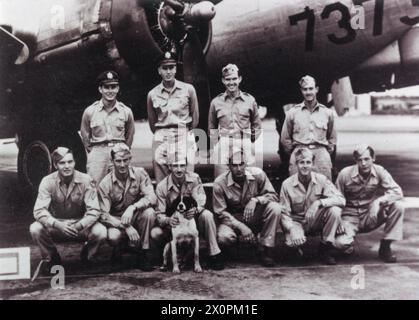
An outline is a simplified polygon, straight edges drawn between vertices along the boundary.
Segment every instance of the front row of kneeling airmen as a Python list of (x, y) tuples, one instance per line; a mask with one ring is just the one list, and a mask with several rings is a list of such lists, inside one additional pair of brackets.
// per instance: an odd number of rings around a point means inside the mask
[(132, 247), (138, 255), (138, 267), (145, 272), (153, 269), (150, 257), (151, 241), (162, 244), (170, 238), (170, 228), (177, 225), (177, 219), (165, 215), (166, 210), (179, 195), (194, 197), (199, 206), (186, 212), (187, 219), (196, 219), (200, 239), (208, 245), (208, 267), (218, 271), (225, 267), (221, 249), (226, 252), (229, 246), (242, 242), (258, 242), (261, 265), (268, 267), (274, 266), (274, 250), (278, 250), (277, 242), (278, 232), (282, 232), (287, 250), (296, 260), (304, 257), (303, 246), (309, 236), (320, 235), (319, 254), (325, 264), (336, 264), (335, 257), (337, 253), (344, 255), (353, 253), (355, 236), (359, 233), (369, 232), (384, 224), (384, 233), (377, 253), (384, 262), (396, 262), (396, 257), (390, 246), (393, 241), (402, 239), (404, 209), (400, 202), (403, 196), (401, 188), (383, 167), (375, 164), (375, 156), (373, 148), (367, 145), (358, 145), (353, 152), (355, 164), (343, 169), (337, 177), (336, 186), (324, 175), (313, 171), (314, 153), (308, 148), (299, 148), (294, 154), (297, 172), (283, 182), (279, 197), (264, 171), (259, 168), (247, 166), (241, 149), (230, 152), (228, 170), (216, 178), (213, 185), (213, 213), (206, 208), (206, 195), (199, 174), (187, 171), (187, 157), (177, 157), (169, 165), (170, 172), (154, 189), (150, 178), (145, 169), (131, 166), (131, 150), (125, 143), (118, 143), (111, 148), (110, 154), (113, 168), (96, 187), (90, 176), (75, 170), (75, 161), (71, 150), (64, 147), (57, 148), (52, 154), (52, 160), (57, 171), (42, 179), (34, 209), (35, 222), (29, 227), (32, 237), (38, 246), (46, 266), (61, 264), (61, 259), (53, 240), (57, 238), (79, 239), (85, 241), (80, 256), (83, 263), (88, 264), (106, 240), (113, 248), (111, 260), (115, 262), (119, 261), (124, 243)]

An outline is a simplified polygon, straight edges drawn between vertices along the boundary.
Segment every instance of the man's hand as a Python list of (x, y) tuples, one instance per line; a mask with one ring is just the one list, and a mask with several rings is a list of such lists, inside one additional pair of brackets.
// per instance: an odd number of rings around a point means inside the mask
[(135, 246), (138, 246), (140, 243), (140, 237), (137, 231), (133, 226), (130, 226), (125, 229), (125, 230), (128, 237), (130, 241), (130, 245), (131, 244)]
[(297, 247), (302, 245), (306, 242), (306, 238), (302, 229), (297, 227), (292, 227), (287, 238), (289, 238), (286, 240), (286, 244), (291, 247)]
[(74, 237), (72, 238), (78, 237), (78, 231), (74, 227), (71, 222), (56, 221), (54, 225), (54, 226), (64, 234), (70, 237)]
[(311, 229), (314, 222), (314, 221), (316, 214), (318, 211), (321, 204), (322, 203), (318, 200), (317, 200), (312, 203), (312, 204), (308, 209), (306, 212), (305, 217), (308, 228)]
[(175, 227), (178, 225), (179, 225), (180, 221), (179, 221), (178, 217), (172, 216), (170, 217), (168, 222), (169, 222), (170, 227), (174, 228)]
[(382, 207), (385, 207), (389, 205), (390, 204), (388, 200), (383, 198), (382, 197), (379, 201), (379, 205)]
[(83, 226), (78, 222), (74, 222), (70, 224), (72, 225), (71, 226), (79, 232), (83, 230)]
[(194, 208), (189, 209), (185, 214), (185, 218), (189, 220), (193, 219), (197, 213), (197, 208), (194, 207)]
[(121, 217), (121, 223), (126, 227), (130, 226), (132, 221), (133, 216), (136, 209), (135, 207), (131, 205), (130, 207), (129, 205)]
[(243, 223), (239, 223), (241, 224), (238, 227), (238, 229), (240, 233), (240, 240), (244, 242), (252, 243), (256, 242), (256, 239), (251, 229)]
[(341, 235), (345, 234), (345, 229), (343, 224), (341, 222), (338, 226), (337, 231), (336, 229), (336, 233), (337, 235)]
[(368, 213), (370, 218), (374, 219), (376, 221), (378, 217), (378, 214), (381, 208), (381, 206), (380, 208), (381, 202), (377, 201), (373, 201), (370, 206), (369, 209), (369, 213)]
[(252, 218), (254, 214), (255, 209), (257, 204), (257, 200), (254, 198), (252, 198), (245, 207), (243, 216), (243, 220), (248, 223)]

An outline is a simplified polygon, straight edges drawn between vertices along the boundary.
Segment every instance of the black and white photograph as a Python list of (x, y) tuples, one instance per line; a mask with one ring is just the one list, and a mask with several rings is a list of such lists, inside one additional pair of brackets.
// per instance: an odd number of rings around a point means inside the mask
[[(157, 301), (160, 305), (153, 310), (154, 316), (200, 318), (218, 315), (262, 319), (263, 301), (284, 300), (419, 300), (419, 2), (409, 0), (0, 0), (0, 300), (118, 300)], [(202, 301), (198, 308), (191, 301)]]

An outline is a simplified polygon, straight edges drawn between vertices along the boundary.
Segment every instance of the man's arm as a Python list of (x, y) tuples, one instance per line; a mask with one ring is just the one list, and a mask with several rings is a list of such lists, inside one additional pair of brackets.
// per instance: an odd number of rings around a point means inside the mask
[(127, 145), (131, 148), (133, 141), (135, 133), (135, 123), (133, 113), (131, 109), (127, 107), (128, 109), (128, 116), (127, 120), (125, 124), (125, 140)]
[(46, 178), (43, 178), (39, 187), (38, 194), (35, 204), (33, 213), (35, 220), (41, 223), (45, 227), (53, 227), (55, 222), (57, 221), (51, 214), (49, 211), (49, 208), (52, 198), (51, 184), (49, 182)]
[(157, 186), (156, 190), (157, 204), (157, 211), (156, 209), (157, 217), (157, 224), (161, 227), (163, 227), (169, 225), (169, 221), (170, 217), (167, 217), (166, 212), (166, 196), (164, 191), (164, 185), (160, 182)]
[(201, 180), (199, 176), (197, 179), (196, 185), (193, 187), (192, 192), (192, 197), (197, 201), (198, 207), (198, 211), (201, 212), (205, 209), (206, 199), (206, 194)]
[(258, 201), (260, 204), (265, 205), (269, 203), (270, 202), (278, 202), (279, 200), (278, 195), (270, 181), (265, 172), (261, 170), (261, 174), (258, 174), (256, 177), (257, 179), (259, 195), (255, 197)]
[(327, 148), (329, 153), (332, 153), (335, 149), (337, 141), (337, 136), (335, 124), (335, 118), (333, 114), (333, 112), (329, 117), (327, 133), (328, 146)]
[(379, 175), (381, 182), (381, 186), (384, 190), (384, 195), (378, 198), (380, 202), (384, 202), (388, 204), (392, 204), (397, 201), (402, 199), (403, 197), (403, 193), (401, 187), (395, 182), (393, 178), (390, 174), (386, 169), (383, 169), (379, 170)]
[(344, 197), (340, 191), (336, 188), (330, 180), (326, 179), (325, 182), (323, 189), (323, 196), (326, 198), (320, 200), (321, 205), (326, 208), (334, 206), (343, 207), (346, 205), (346, 201)]
[(213, 207), (214, 213), (218, 218), (220, 222), (231, 227), (235, 229), (242, 223), (239, 221), (230, 214), (227, 210), (227, 205), (224, 193), (221, 186), (219, 184), (215, 183), (214, 182), (213, 191)]
[(291, 201), (288, 193), (283, 184), (280, 191), (280, 203), (283, 209), (281, 217), (281, 224), (284, 230), (285, 231), (289, 232), (292, 228), (294, 226), (292, 217), (291, 216), (292, 211), (291, 206)]
[(86, 209), (85, 216), (77, 223), (84, 229), (88, 228), (94, 224), (100, 217), (100, 207), (96, 188), (92, 180), (90, 180), (88, 186), (86, 186), (86, 190), (84, 196), (84, 201)]
[(218, 142), (218, 120), (214, 102), (213, 100), (210, 105), (208, 120), (208, 133), (210, 136), (210, 141), (214, 143), (214, 144)]
[(85, 148), (89, 153), (91, 149), (91, 141), (90, 120), (90, 116), (87, 111), (87, 109), (86, 109), (83, 114), (81, 122), (80, 132), (83, 144), (84, 144)]
[(293, 111), (289, 111), (286, 115), (286, 117), (282, 128), (280, 140), (285, 152), (289, 154), (291, 154), (293, 149), (293, 141), (292, 137), (293, 133), (293, 121), (291, 117), (291, 112)]
[(158, 119), (157, 116), (155, 109), (154, 111), (153, 102), (151, 96), (151, 90), (148, 94), (147, 99), (147, 106), (148, 120), (150, 128), (153, 133), (155, 133), (156, 127), (155, 129), (155, 124), (156, 124)]
[(199, 122), (199, 106), (196, 92), (195, 88), (191, 85), (189, 87), (190, 105), (190, 109), (192, 120), (192, 125), (191, 129), (193, 129), (197, 127)]
[(107, 227), (112, 227), (120, 229), (126, 229), (123, 225), (120, 220), (114, 217), (110, 213), (112, 200), (110, 194), (111, 190), (109, 186), (107, 185), (106, 180), (102, 180), (98, 187), (98, 194), (99, 202), (101, 213), (100, 221)]
[(260, 118), (259, 115), (258, 105), (257, 105), (256, 101), (253, 101), (252, 107), (251, 118), (251, 141), (254, 142), (258, 139), (262, 131), (262, 123)]
[(138, 201), (133, 205), (137, 209), (143, 210), (149, 207), (154, 207), (157, 203), (157, 198), (155, 193), (153, 187), (151, 180), (147, 172), (143, 169), (137, 169), (137, 170), (141, 171), (137, 173), (140, 177), (140, 190), (144, 196)]

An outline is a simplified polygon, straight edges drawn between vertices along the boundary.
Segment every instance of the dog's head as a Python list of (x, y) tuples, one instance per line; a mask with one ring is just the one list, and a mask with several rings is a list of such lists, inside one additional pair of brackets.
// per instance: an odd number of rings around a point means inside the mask
[(176, 211), (183, 215), (184, 213), (193, 208), (197, 208), (197, 203), (195, 199), (189, 196), (178, 196), (172, 204), (166, 211), (166, 214), (169, 216), (173, 215)]

